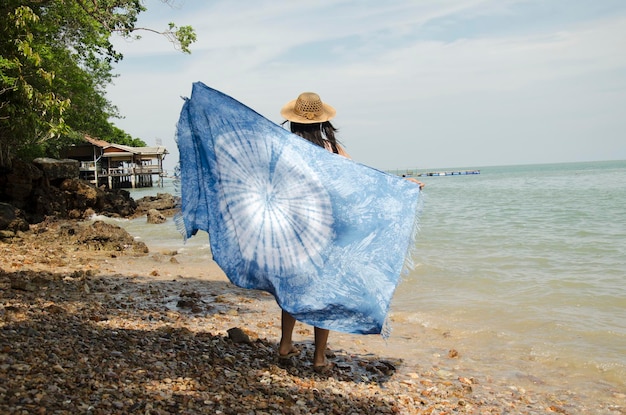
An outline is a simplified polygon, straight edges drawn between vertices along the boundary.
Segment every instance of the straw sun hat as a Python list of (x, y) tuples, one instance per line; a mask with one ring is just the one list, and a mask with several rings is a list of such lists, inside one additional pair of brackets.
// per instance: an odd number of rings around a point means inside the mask
[(281, 110), (281, 115), (289, 121), (304, 124), (310, 124), (328, 121), (336, 115), (336, 110), (331, 106), (322, 102), (318, 94), (311, 92), (304, 92), (298, 96), (298, 98), (287, 103)]

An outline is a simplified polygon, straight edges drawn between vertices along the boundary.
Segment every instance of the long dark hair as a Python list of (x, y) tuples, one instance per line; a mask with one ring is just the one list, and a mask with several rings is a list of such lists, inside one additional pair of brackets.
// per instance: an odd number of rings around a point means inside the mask
[(335, 134), (338, 130), (332, 125), (330, 121), (326, 121), (321, 123), (305, 124), (293, 122), (290, 122), (290, 129), (292, 133), (296, 134), (309, 141), (315, 144), (325, 148), (325, 142), (329, 143), (333, 152), (338, 154), (338, 142), (336, 139)]

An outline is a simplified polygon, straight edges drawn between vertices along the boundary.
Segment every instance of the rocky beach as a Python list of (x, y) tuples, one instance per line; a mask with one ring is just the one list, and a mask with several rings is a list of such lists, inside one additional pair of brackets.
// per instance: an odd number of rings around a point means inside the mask
[[(303, 324), (297, 327), (297, 339), (303, 354), (288, 361), (278, 361), (276, 349), (280, 323), (278, 309), (272, 297), (266, 293), (240, 289), (230, 284), (215, 263), (194, 272), (178, 261), (176, 252), (150, 252), (120, 231), (117, 237), (92, 238), (106, 233), (102, 222), (51, 221), (37, 225), (0, 245), (0, 381), (0, 412), (14, 414), (138, 413), (147, 414), (201, 413), (232, 414), (371, 414), (516, 413), (520, 414), (579, 413), (579, 409), (558, 397), (528, 394), (523, 388), (501, 387), (484, 379), (466, 378), (436, 367), (406, 367), (401, 359), (366, 352), (369, 337), (361, 337), (361, 343), (338, 341), (347, 347), (333, 347), (334, 332), (327, 355), (337, 366), (327, 374), (318, 374), (310, 367), (312, 330)], [(454, 350), (445, 359), (459, 359)]]
[[(313, 328), (298, 323), (294, 339), (303, 352), (287, 361), (277, 358), (277, 343), (280, 333), (279, 309), (270, 294), (233, 287), (215, 263), (193, 264), (176, 252), (152, 249), (149, 241), (139, 242), (122, 228), (90, 218), (90, 213), (102, 213), (103, 206), (119, 216), (148, 216), (156, 225), (175, 211), (171, 195), (136, 202), (117, 192), (114, 206), (123, 206), (123, 214), (113, 212), (109, 205), (98, 201), (114, 199), (72, 179), (57, 178), (60, 186), (46, 193), (64, 195), (65, 204), (56, 215), (48, 215), (39, 204), (40, 216), (34, 215), (28, 202), (21, 204), (30, 214), (4, 206), (4, 227), (0, 244), (0, 413), (13, 414), (385, 414), (625, 414), (624, 394), (616, 393), (609, 402), (591, 402), (576, 394), (544, 392), (540, 381), (524, 380), (516, 384), (457, 369), (465, 356), (452, 348), (428, 361), (410, 362), (397, 355), (379, 336), (354, 336), (332, 332), (327, 356), (336, 365), (328, 373), (317, 373), (311, 368)], [(414, 339), (416, 349), (420, 347), (419, 339)], [(81, 193), (77, 199), (67, 195)]]

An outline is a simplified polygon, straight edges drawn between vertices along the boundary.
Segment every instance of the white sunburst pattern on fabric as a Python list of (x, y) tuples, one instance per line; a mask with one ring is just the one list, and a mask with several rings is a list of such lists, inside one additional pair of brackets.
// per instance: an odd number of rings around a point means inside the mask
[(389, 335), (386, 317), (395, 288), (406, 265), (411, 265), (421, 199), (419, 187), (415, 184), (332, 153), (293, 134), (230, 97), (201, 83), (194, 83), (191, 98), (185, 101), (177, 128), (177, 139), (180, 156), (181, 192), (181, 214), (176, 224), (187, 239), (199, 230), (207, 230), (214, 259), (232, 282), (240, 287), (263, 290), (272, 294), (280, 306), (300, 321), (320, 327), (352, 333)]
[(320, 253), (331, 241), (333, 234), (333, 223), (332, 206), (327, 192), (313, 170), (307, 168), (303, 158), (279, 140), (255, 139), (259, 134), (249, 131), (239, 131), (216, 137), (214, 143), (216, 161), (220, 165), (219, 180), (222, 186), (223, 198), (219, 208), (228, 210), (230, 220), (229, 231), (236, 236), (243, 258), (256, 263), (259, 268), (280, 276), (304, 264), (323, 265)]

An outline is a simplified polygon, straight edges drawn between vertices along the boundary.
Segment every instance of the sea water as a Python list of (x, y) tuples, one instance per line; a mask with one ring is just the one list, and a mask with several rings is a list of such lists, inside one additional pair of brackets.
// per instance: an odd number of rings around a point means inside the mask
[(407, 321), (446, 334), (445, 344), (461, 349), (478, 364), (502, 376), (525, 376), (544, 381), (625, 392), (626, 388), (626, 161), (518, 166), (480, 168), (481, 174), (474, 176), (423, 177), (425, 201), (418, 244), (419, 264), (401, 285), (394, 300), (393, 309)]
[[(626, 161), (472, 168), (481, 170), (479, 175), (430, 177), (419, 178), (426, 184), (417, 253), (417, 266), (401, 282), (392, 302), (393, 337), (404, 339), (404, 356), (420, 361), (426, 356), (453, 349), (461, 355), (456, 364), (457, 371), (472, 370), (495, 379), (509, 379), (513, 384), (523, 378), (549, 386), (585, 391), (592, 396), (618, 396), (626, 390)], [(171, 220), (166, 225), (147, 225), (145, 219), (123, 222), (130, 233), (143, 240), (152, 248), (175, 248), (190, 259), (200, 262), (211, 258), (206, 234), (193, 237), (185, 245)], [(172, 181), (166, 181), (164, 187), (131, 190), (134, 199), (161, 192), (175, 193)]]

